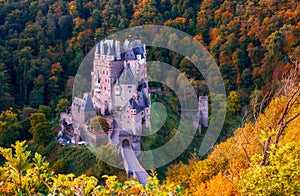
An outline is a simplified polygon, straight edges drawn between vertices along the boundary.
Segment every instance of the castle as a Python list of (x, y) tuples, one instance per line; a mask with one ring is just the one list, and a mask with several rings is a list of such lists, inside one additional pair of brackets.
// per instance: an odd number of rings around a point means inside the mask
[[(114, 40), (104, 40), (95, 44), (93, 64), (93, 68), (91, 72), (91, 91), (83, 94), (83, 98), (75, 97), (72, 103), (71, 110), (65, 113), (61, 113), (61, 131), (59, 135), (65, 134), (70, 139), (72, 143), (78, 144), (80, 140), (86, 141), (91, 146), (101, 146), (110, 143), (119, 145), (124, 162), (124, 166), (129, 178), (132, 176), (136, 177), (140, 183), (145, 184), (147, 183), (148, 174), (140, 164), (137, 158), (141, 151), (141, 144), (140, 140), (143, 130), (148, 131), (151, 129), (150, 108), (150, 96), (149, 92), (160, 92), (161, 88), (149, 89), (147, 77), (146, 58), (146, 49), (140, 40), (125, 40), (122, 46), (120, 41)], [(208, 98), (204, 96), (199, 96), (199, 108), (195, 110), (183, 110), (181, 111), (185, 116), (192, 117), (196, 123), (197, 128), (201, 131), (201, 125), (208, 127)], [(91, 119), (98, 115), (102, 116), (108, 124), (109, 129), (106, 134), (100, 127), (97, 131), (91, 125)]]
[[(80, 138), (93, 146), (99, 146), (108, 142), (104, 132), (98, 132), (101, 130), (93, 130), (89, 125), (90, 119), (98, 115), (103, 116), (109, 124), (110, 130), (110, 134), (112, 142), (119, 143), (117, 136), (113, 137), (118, 131), (125, 130), (131, 133), (133, 136), (134, 147), (137, 147), (137, 152), (140, 148), (140, 137), (143, 128), (150, 129), (150, 95), (149, 95), (146, 65), (146, 51), (145, 47), (140, 40), (132, 40), (134, 41), (125, 40), (123, 46), (118, 40), (105, 40), (95, 44), (93, 67), (91, 74), (91, 92), (84, 93), (83, 98), (75, 97), (72, 102), (71, 113), (68, 117), (73, 119), (67, 121), (73, 124), (74, 132), (71, 136), (77, 144)], [(67, 114), (62, 114), (61, 117), (66, 118)]]

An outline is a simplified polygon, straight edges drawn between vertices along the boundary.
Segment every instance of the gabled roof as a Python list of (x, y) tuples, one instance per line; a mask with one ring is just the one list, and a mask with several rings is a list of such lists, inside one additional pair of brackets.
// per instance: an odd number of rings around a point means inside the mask
[(136, 84), (137, 81), (136, 80), (130, 68), (128, 67), (130, 66), (126, 66), (123, 70), (118, 80), (120, 84), (127, 84), (125, 85), (132, 84)]
[(93, 102), (90, 94), (89, 93), (85, 93), (84, 96), (83, 100), (85, 104), (84, 105), (84, 111), (94, 111), (95, 109), (93, 105)]

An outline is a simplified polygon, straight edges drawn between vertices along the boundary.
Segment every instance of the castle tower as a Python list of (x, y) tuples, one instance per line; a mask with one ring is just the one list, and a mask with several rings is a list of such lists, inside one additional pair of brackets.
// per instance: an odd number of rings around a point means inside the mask
[(206, 127), (208, 127), (208, 97), (206, 96), (200, 96), (199, 99), (199, 108), (200, 114), (201, 124)]
[(125, 40), (122, 47), (119, 40), (105, 40), (96, 44), (93, 71), (91, 72), (92, 80), (92, 93), (94, 106), (99, 114), (105, 116), (112, 116), (112, 112), (116, 121), (123, 130), (130, 130), (135, 135), (141, 135), (143, 125), (150, 130), (150, 99), (148, 87), (146, 64), (146, 56), (145, 45), (142, 44), (140, 40), (132, 40), (134, 41)]
[(106, 40), (96, 44), (93, 72), (91, 74), (93, 83), (92, 85), (93, 99), (94, 105), (98, 113), (102, 115), (110, 115), (112, 108), (112, 91), (113, 85), (123, 68), (122, 61), (120, 61), (121, 58), (119, 41), (115, 42), (112, 40)]

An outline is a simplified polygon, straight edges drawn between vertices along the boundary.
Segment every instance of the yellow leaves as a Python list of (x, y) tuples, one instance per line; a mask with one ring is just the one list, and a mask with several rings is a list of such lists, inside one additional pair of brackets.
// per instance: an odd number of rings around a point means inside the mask
[(0, 129), (3, 127), (5, 127), (7, 123), (5, 122), (1, 122), (0, 120)]
[(47, 194), (56, 195), (160, 195), (165, 196), (170, 195), (180, 195), (183, 190), (183, 188), (172, 183), (170, 184), (160, 184), (155, 174), (148, 178), (148, 184), (144, 185), (141, 184), (135, 180), (129, 180), (124, 182), (124, 185), (118, 181), (116, 176), (111, 176), (105, 175), (102, 177), (107, 179), (104, 185), (97, 185), (98, 181), (94, 176), (89, 177), (84, 175), (77, 177), (73, 174), (60, 174), (54, 175), (49, 167), (49, 163), (45, 161), (43, 157), (37, 153), (35, 155), (32, 162), (29, 161), (30, 152), (26, 150), (25, 140), (24, 142), (17, 142), (13, 146), (16, 152), (13, 156), (11, 148), (0, 148), (0, 152), (6, 160), (4, 167), (0, 167), (0, 194), (6, 194), (13, 195), (17, 194), (24, 195), (49, 195)]
[[(263, 113), (259, 115), (258, 120), (254, 123), (246, 123), (243, 128), (236, 129), (233, 137), (222, 143), (214, 147), (212, 153), (204, 160), (185, 165), (181, 164), (170, 167), (167, 176), (167, 182), (170, 183), (174, 182), (186, 187), (185, 195), (234, 195), (239, 194), (240, 187), (235, 186), (243, 181), (245, 176), (241, 175), (252, 165), (257, 164), (260, 169), (259, 165), (262, 159), (262, 143), (270, 136), (276, 136), (281, 123), (284, 123), (300, 111), (300, 98), (298, 97), (293, 105), (285, 115), (282, 121), (280, 121), (285, 110), (285, 106), (289, 99), (288, 97), (277, 97), (271, 101)], [(300, 145), (300, 118), (299, 116), (287, 125), (283, 134), (283, 138), (280, 139), (279, 148), (283, 146), (288, 142), (295, 141), (295, 145)], [(247, 187), (251, 190), (256, 188), (254, 181), (258, 175), (266, 177), (257, 171), (254, 177), (250, 175), (246, 176), (249, 180)], [(283, 159), (288, 160), (292, 160), (292, 156), (283, 154), (277, 157), (277, 161)], [(292, 168), (290, 161), (281, 162), (280, 168), (285, 171), (283, 167)], [(276, 152), (281, 152), (276, 149), (272, 139), (270, 146), (270, 150)], [(267, 174), (271, 168), (264, 170), (262, 174)], [(271, 161), (273, 161), (273, 153), (271, 153)], [(268, 183), (261, 182), (265, 187)], [(275, 181), (281, 181), (277, 179), (270, 179)], [(278, 174), (281, 178), (285, 175)], [(275, 189), (279, 187), (271, 187)]]
[(72, 16), (77, 14), (78, 13), (76, 5), (76, 1), (72, 1), (68, 3), (68, 7), (70, 15)]
[(166, 196), (171, 194), (174, 195), (178, 195), (182, 192), (183, 188), (178, 186), (175, 186), (173, 183), (169, 184), (160, 184), (159, 181), (156, 176), (151, 176), (147, 179), (148, 183), (145, 185), (140, 184), (140, 183), (135, 180), (128, 180), (123, 183), (125, 184), (121, 184), (117, 179), (116, 176), (112, 176), (104, 175), (103, 178), (106, 178), (105, 187), (101, 186), (97, 189), (96, 193), (100, 195), (159, 195)]
[(233, 183), (226, 179), (226, 177), (220, 173), (218, 173), (218, 174), (210, 179), (206, 184), (206, 186), (203, 185), (203, 184), (197, 187), (197, 192), (194, 193), (194, 195), (200, 195), (198, 194), (210, 196), (221, 195), (238, 195), (239, 193), (237, 189)]
[(9, 122), (16, 121), (17, 119), (17, 114), (13, 113), (12, 108), (9, 109), (5, 111), (2, 111), (0, 115), (0, 122), (4, 123), (3, 122), (3, 121), (5, 122)]
[(265, 195), (300, 195), (300, 186), (299, 181), (300, 173), (299, 169), (300, 163), (300, 149), (296, 147), (294, 143), (289, 143), (284, 146), (276, 151), (276, 153), (270, 153), (270, 163), (266, 166), (260, 166), (259, 161), (259, 157), (254, 156), (255, 161), (252, 163), (250, 168), (246, 171), (241, 173), (243, 180), (239, 184), (240, 191), (244, 194), (248, 194), (250, 193), (254, 195), (258, 194)]

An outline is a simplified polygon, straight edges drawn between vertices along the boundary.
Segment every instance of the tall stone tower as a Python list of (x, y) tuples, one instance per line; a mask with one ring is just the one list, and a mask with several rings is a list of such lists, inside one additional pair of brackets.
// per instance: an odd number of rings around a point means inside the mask
[(148, 90), (148, 85), (146, 65), (146, 51), (145, 47), (140, 40), (132, 40), (134, 41), (125, 40), (122, 46), (120, 41), (114, 40), (105, 40), (95, 44), (95, 48), (93, 70), (91, 73), (92, 83), (91, 88), (94, 106), (98, 114), (102, 115), (107, 118), (113, 119), (114, 124), (111, 127), (119, 127), (123, 130), (130, 130), (134, 135), (138, 136), (141, 134), (143, 125), (150, 130), (150, 98)]

